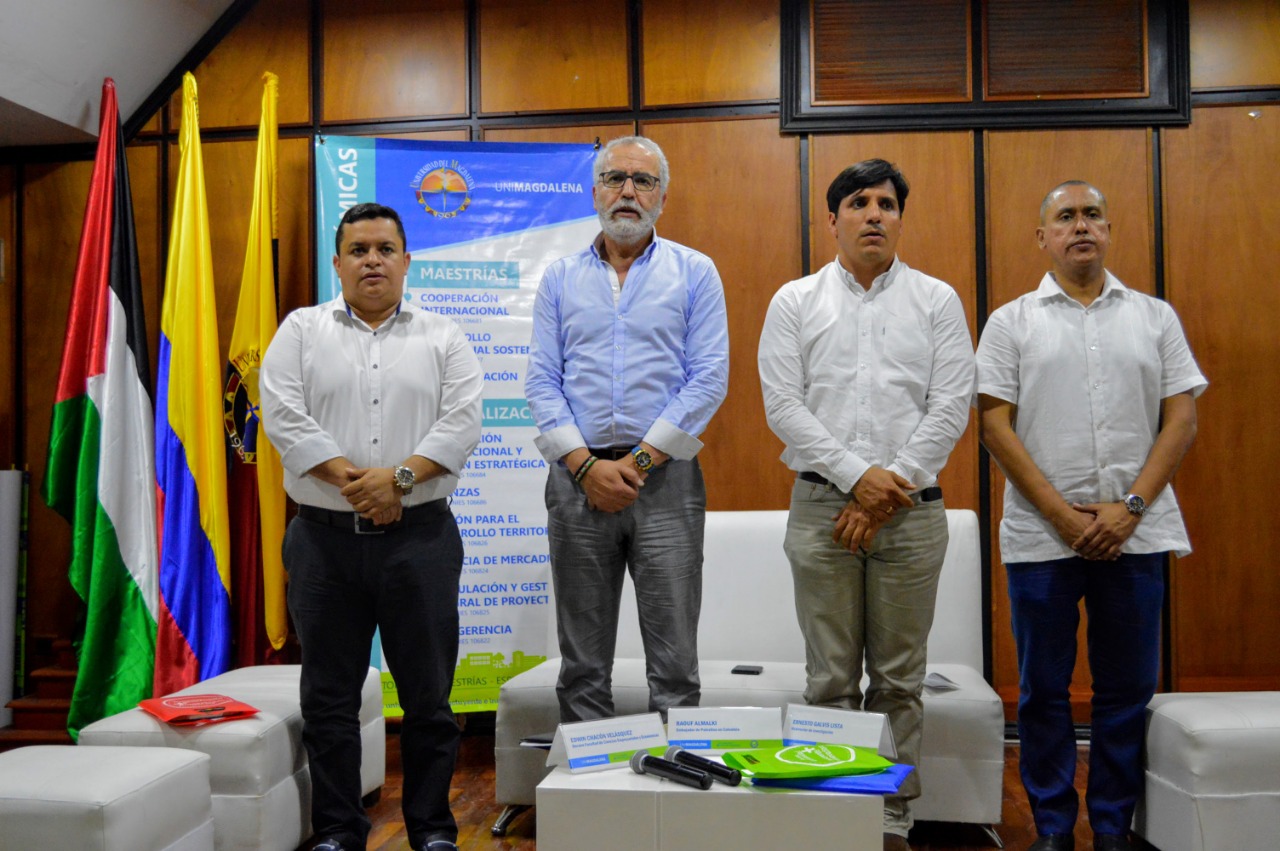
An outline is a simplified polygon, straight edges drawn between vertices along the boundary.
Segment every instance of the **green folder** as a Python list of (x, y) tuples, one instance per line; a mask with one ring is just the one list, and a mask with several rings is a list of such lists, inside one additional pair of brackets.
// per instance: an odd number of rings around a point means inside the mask
[(725, 764), (753, 777), (768, 779), (846, 776), (883, 772), (893, 764), (871, 748), (823, 743), (818, 743), (725, 752), (721, 757)]

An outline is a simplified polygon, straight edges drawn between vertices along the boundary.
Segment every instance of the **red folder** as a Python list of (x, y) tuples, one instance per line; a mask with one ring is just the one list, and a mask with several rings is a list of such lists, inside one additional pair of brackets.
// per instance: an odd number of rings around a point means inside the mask
[(161, 720), (174, 726), (194, 726), (252, 716), (259, 712), (257, 708), (228, 696), (215, 694), (175, 695), (144, 700), (139, 703), (140, 708)]

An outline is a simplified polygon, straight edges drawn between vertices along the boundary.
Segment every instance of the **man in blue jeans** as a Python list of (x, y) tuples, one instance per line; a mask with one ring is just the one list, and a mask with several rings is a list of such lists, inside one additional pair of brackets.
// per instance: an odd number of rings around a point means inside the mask
[(1086, 802), (1096, 850), (1128, 849), (1128, 832), (1142, 781), (1143, 714), (1157, 684), (1164, 564), (1169, 551), (1185, 556), (1191, 548), (1170, 481), (1196, 434), (1195, 398), (1207, 387), (1171, 306), (1126, 287), (1103, 267), (1111, 237), (1106, 200), (1099, 190), (1081, 181), (1068, 181), (1049, 192), (1042, 205), (1037, 240), (1052, 266), (1036, 289), (992, 313), (977, 348), (981, 440), (1007, 477), (999, 544), (1006, 568), (1020, 672), (1019, 730), (1021, 746), (1020, 770), (1039, 836), (1031, 851), (1072, 851), (1078, 803), (1074, 785), (1076, 750), (1068, 690), (1075, 661), (1079, 599), (1084, 598), (1088, 617), (1088, 656), (1093, 679), (1092, 730)]

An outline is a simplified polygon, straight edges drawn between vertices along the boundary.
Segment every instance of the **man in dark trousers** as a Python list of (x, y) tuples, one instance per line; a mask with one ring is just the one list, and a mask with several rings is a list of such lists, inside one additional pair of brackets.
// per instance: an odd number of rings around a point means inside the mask
[(405, 305), (402, 293), (410, 259), (399, 214), (384, 205), (360, 204), (347, 211), (337, 228), (335, 264), (343, 294), (328, 303), (291, 312), (275, 336), (261, 366), (262, 423), (283, 461), (286, 491), (300, 506), (286, 533), (283, 556), (289, 576), (288, 601), (302, 650), (301, 704), (312, 785), (312, 826), (322, 840), (317, 851), (362, 851), (371, 825), (361, 806), (359, 709), (376, 627), (404, 710), (401, 740), (404, 775), (403, 813), (414, 851), (453, 851), (458, 830), (449, 807), (449, 790), (460, 734), (449, 701), (458, 648), (458, 591), (463, 555), (461, 539), (447, 499), (480, 435), (482, 372), (466, 337), (451, 320)]

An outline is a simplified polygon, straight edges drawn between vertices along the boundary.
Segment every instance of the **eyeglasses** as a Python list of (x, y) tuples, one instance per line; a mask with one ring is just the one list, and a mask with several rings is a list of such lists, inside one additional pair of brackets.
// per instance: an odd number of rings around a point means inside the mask
[(648, 192), (654, 190), (660, 183), (659, 178), (653, 175), (641, 172), (635, 173), (629, 173), (617, 170), (601, 172), (598, 176), (600, 183), (606, 187), (613, 189), (619, 189), (623, 187), (628, 179), (631, 179), (636, 190), (642, 192)]

